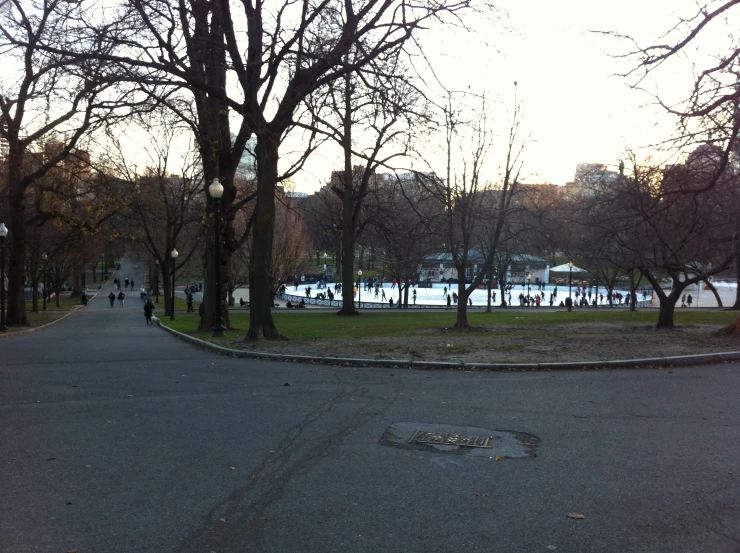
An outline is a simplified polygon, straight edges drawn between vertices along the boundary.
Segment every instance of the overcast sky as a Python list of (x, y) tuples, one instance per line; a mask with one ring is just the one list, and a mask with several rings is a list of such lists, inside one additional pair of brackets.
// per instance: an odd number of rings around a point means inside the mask
[[(511, 0), (500, 4), (508, 13), (500, 23), (479, 21), (477, 33), (466, 35), (458, 31), (435, 31), (424, 39), (425, 51), (446, 86), (487, 92), (490, 97), (495, 97), (502, 108), (509, 105), (514, 81), (524, 105), (524, 127), (533, 140), (527, 149), (525, 164), (529, 181), (562, 184), (573, 179), (576, 163), (586, 162), (616, 164), (628, 146), (645, 156), (652, 152), (650, 145), (670, 137), (676, 121), (665, 115), (648, 93), (630, 89), (628, 80), (614, 75), (635, 66), (637, 60), (621, 61), (613, 56), (629, 51), (631, 43), (590, 32), (594, 30), (609, 30), (630, 35), (645, 45), (656, 43), (678, 20), (679, 16), (690, 17), (697, 12), (696, 2), (689, 0), (623, 0), (617, 3), (598, 0), (567, 0), (559, 3), (548, 0)], [(341, 168), (340, 152), (327, 148), (312, 158), (295, 180), (297, 191), (314, 191), (329, 178), (330, 167)], [(660, 75), (644, 84), (679, 99), (688, 91), (691, 66), (682, 59), (664, 69)], [(502, 110), (498, 122), (502, 132), (507, 122)]]

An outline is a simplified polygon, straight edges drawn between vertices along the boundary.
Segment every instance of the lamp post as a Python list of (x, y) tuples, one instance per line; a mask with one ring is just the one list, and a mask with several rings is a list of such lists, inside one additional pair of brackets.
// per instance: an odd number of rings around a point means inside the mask
[(4, 332), (7, 330), (5, 314), (5, 281), (4, 258), (4, 251), (5, 239), (8, 233), (8, 230), (4, 223), (0, 223), (0, 331)]
[(106, 269), (107, 269), (105, 261), (105, 253), (101, 254), (101, 256), (102, 260), (101, 265), (101, 282), (105, 282), (107, 280)]
[(172, 279), (171, 307), (171, 311), (170, 320), (175, 321), (175, 278), (176, 260), (179, 254), (174, 247), (170, 254), (173, 260)]
[(528, 273), (527, 276), (528, 295), (529, 296), (531, 296), (531, 280), (532, 276), (531, 273)]
[(43, 291), (42, 295), (43, 297), (43, 311), (47, 311), (47, 304), (46, 297), (47, 293), (46, 278), (46, 264), (48, 256), (43, 252), (41, 256), (42, 262), (42, 269)]
[(156, 269), (155, 272), (155, 280), (156, 296), (155, 303), (157, 303), (158, 305), (159, 297), (159, 281), (158, 283), (160, 269), (158, 260), (155, 260)]
[(215, 251), (215, 302), (216, 316), (212, 331), (212, 336), (224, 336), (226, 332), (226, 328), (222, 325), (221, 302), (221, 286), (220, 282), (221, 278), (220, 261), (220, 244), (221, 240), (220, 231), (220, 200), (225, 189), (218, 179), (214, 179), (208, 188), (210, 196), (214, 201), (214, 229)]
[(361, 300), (362, 280), (361, 282), (362, 270), (358, 268), (358, 299), (359, 307), (361, 307)]
[(572, 279), (572, 271), (574, 264), (571, 262), (568, 263), (569, 271), (569, 300), (568, 311), (572, 311), (572, 299), (571, 295)]

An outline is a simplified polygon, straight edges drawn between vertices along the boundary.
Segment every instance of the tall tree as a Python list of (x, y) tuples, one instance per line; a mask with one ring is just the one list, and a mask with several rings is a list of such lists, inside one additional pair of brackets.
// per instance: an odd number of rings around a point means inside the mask
[[(713, 0), (698, 3), (693, 13), (683, 17), (662, 34), (660, 43), (646, 46), (628, 37), (634, 47), (630, 54), (638, 62), (636, 67), (626, 75), (638, 84), (648, 77), (658, 76), (663, 68), (674, 71), (679, 60), (692, 62), (693, 82), (687, 90), (683, 101), (664, 101), (659, 89), (657, 99), (667, 112), (677, 117), (679, 133), (676, 140), (684, 146), (691, 146), (709, 141), (720, 148), (721, 153), (709, 179), (705, 179), (701, 187), (690, 190), (689, 194), (698, 194), (709, 190), (726, 178), (730, 171), (735, 175), (736, 187), (740, 188), (740, 47), (736, 37), (734, 17), (740, 12), (740, 0)], [(736, 219), (733, 241), (735, 248), (734, 262), (737, 282), (740, 282), (740, 216)], [(734, 304), (731, 309), (740, 310), (740, 287), (738, 287)], [(695, 52), (700, 53), (699, 62), (695, 61)], [(719, 36), (726, 37), (726, 41), (716, 41)], [(702, 53), (708, 50), (712, 52), (708, 57)], [(675, 85), (671, 85), (671, 92), (675, 94)]]
[[(8, 299), (7, 324), (12, 325), (27, 325), (24, 290), (26, 259), (29, 191), (54, 168), (68, 161), (81, 139), (104, 122), (123, 115), (124, 108), (129, 102), (127, 94), (117, 92), (115, 85), (117, 79), (104, 64), (91, 58), (91, 54), (102, 55), (107, 51), (100, 41), (84, 33), (87, 5), (59, 0), (35, 1), (8, 0), (0, 11), (0, 48), (3, 53), (2, 92), (0, 96), (0, 136), (8, 143), (7, 178), (3, 195), (9, 230)], [(49, 44), (55, 44), (54, 53), (44, 46)], [(62, 136), (52, 149), (46, 146)], [(84, 60), (74, 54), (84, 54)]]
[[(228, 226), (240, 204), (235, 201), (234, 175), (249, 137), (256, 135), (257, 186), (251, 249), (254, 262), (250, 264), (250, 326), (246, 340), (281, 338), (271, 315), (274, 264), (272, 256), (275, 227), (275, 191), (281, 175), (279, 170), (280, 146), (294, 125), (296, 111), (305, 97), (346, 74), (356, 72), (385, 53), (411, 43), (411, 38), (424, 28), (438, 22), (460, 24), (459, 16), (472, 8), (471, 0), (446, 0), (420, 3), (407, 0), (388, 0), (296, 2), (255, 3), (250, 0), (180, 0), (174, 4), (167, 0), (137, 0), (122, 4), (123, 18), (114, 24), (99, 25), (95, 31), (98, 37), (109, 38), (117, 50), (103, 59), (121, 64), (123, 76), (149, 86), (150, 93), (179, 113), (178, 105), (167, 91), (179, 88), (191, 91), (196, 108), (197, 119), (184, 114), (191, 121), (200, 147), (206, 184), (218, 177), (225, 189), (221, 204), (226, 218), (223, 227), (224, 254), (221, 267), (216, 268), (211, 248), (206, 249), (207, 278), (204, 317), (208, 317), (218, 303), (210, 292), (216, 270), (223, 271), (232, 252), (239, 247), (240, 238), (232, 235)], [(346, 57), (356, 43), (367, 46), (348, 62)], [(44, 46), (50, 53), (59, 50), (50, 40)], [(232, 143), (230, 125), (233, 120), (238, 128)]]
[[(492, 154), (494, 135), (489, 123), (484, 98), (478, 113), (468, 122), (463, 120), (451, 94), (444, 109), (446, 170), (445, 178), (420, 176), (428, 193), (434, 197), (440, 207), (430, 221), (438, 240), (449, 254), (457, 272), (458, 301), (455, 328), (470, 328), (467, 315), (468, 297), (492, 271), (497, 250), (507, 235), (505, 228), (513, 213), (519, 209), (513, 201), (518, 191), (522, 166), (523, 145), (520, 136), (521, 115), (519, 103), (516, 99), (503, 151), (505, 157), (499, 182), (495, 184), (485, 178), (484, 166)], [(459, 150), (460, 156), (454, 155)]]

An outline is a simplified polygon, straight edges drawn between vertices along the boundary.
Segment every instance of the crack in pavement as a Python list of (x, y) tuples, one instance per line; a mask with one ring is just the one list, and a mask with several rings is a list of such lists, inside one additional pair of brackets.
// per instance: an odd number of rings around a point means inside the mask
[[(378, 415), (386, 407), (396, 401), (404, 387), (401, 380), (390, 383), (393, 388), (391, 395), (384, 389), (385, 398), (369, 395), (368, 390), (356, 387), (343, 386), (337, 394), (308, 413), (302, 419), (287, 430), (271, 455), (251, 473), (248, 484), (235, 490), (221, 502), (213, 507), (203, 518), (203, 525), (194, 531), (175, 549), (175, 553), (187, 553), (213, 550), (222, 553), (231, 549), (242, 551), (259, 549), (259, 543), (263, 536), (267, 518), (265, 514), (269, 507), (282, 498), (288, 485), (296, 474), (308, 471), (340, 446), (348, 435)], [(355, 410), (330, 431), (317, 438), (301, 440), (306, 430), (327, 414), (342, 406), (356, 406)], [(382, 400), (381, 405), (377, 404), (378, 399)]]

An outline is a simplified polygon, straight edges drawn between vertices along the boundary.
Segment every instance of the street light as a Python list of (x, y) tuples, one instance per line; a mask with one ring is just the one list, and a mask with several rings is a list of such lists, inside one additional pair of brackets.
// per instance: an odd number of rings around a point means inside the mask
[(215, 260), (215, 300), (216, 315), (215, 322), (212, 329), (212, 336), (224, 336), (226, 332), (226, 328), (222, 325), (221, 304), (221, 287), (220, 282), (221, 278), (220, 257), (220, 244), (221, 240), (220, 231), (220, 200), (225, 189), (218, 179), (214, 179), (208, 188), (209, 194), (214, 201), (214, 210), (215, 216), (214, 220)]
[(0, 331), (5, 332), (7, 329), (5, 315), (5, 281), (4, 258), (4, 251), (5, 239), (8, 233), (8, 230), (4, 223), (0, 223)]
[(572, 299), (571, 295), (572, 279), (572, 270), (574, 266), (575, 265), (571, 262), (568, 263), (569, 271), (569, 294), (568, 311), (572, 311)]
[(358, 268), (358, 299), (359, 307), (361, 307), (361, 298), (362, 280), (361, 282), (362, 270)]
[(46, 264), (48, 257), (46, 253), (42, 253), (41, 257), (42, 261), (43, 291), (43, 311), (47, 311), (47, 300), (46, 302), (47, 288), (46, 279), (47, 273), (46, 268)]
[(170, 320), (175, 321), (175, 278), (176, 260), (179, 254), (174, 247), (170, 254), (173, 260), (172, 279), (171, 307), (171, 313)]
[(102, 259), (101, 268), (101, 282), (105, 282), (107, 280), (106, 269), (107, 269), (105, 261), (105, 253), (104, 253), (102, 254), (101, 255)]
[(158, 283), (160, 268), (158, 259), (154, 261), (156, 266), (155, 275), (155, 280), (156, 296), (155, 303), (157, 303), (158, 305), (159, 297), (159, 281)]
[(531, 294), (531, 280), (532, 276), (531, 273), (528, 273), (527, 278), (528, 292), (528, 296), (532, 295)]

